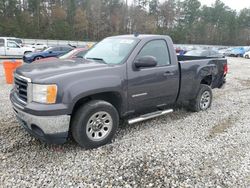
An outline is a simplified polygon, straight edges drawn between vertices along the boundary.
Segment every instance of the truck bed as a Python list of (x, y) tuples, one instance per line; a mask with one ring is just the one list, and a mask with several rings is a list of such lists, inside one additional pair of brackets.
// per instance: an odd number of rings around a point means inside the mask
[(179, 62), (180, 61), (185, 61), (196, 60), (211, 59), (215, 59), (211, 57), (197, 56), (187, 56), (179, 55), (177, 57)]
[(178, 101), (182, 101), (189, 100), (195, 98), (198, 90), (197, 86), (200, 86), (200, 80), (202, 80), (197, 78), (198, 77), (202, 77), (205, 75), (211, 75), (208, 79), (207, 81), (212, 83), (210, 85), (213, 89), (216, 88), (220, 88), (223, 84), (225, 82), (224, 75), (224, 65), (227, 64), (227, 60), (222, 58), (218, 59), (212, 58), (200, 57), (180, 56), (182, 57), (177, 59), (182, 59), (182, 61), (179, 61), (179, 70), (181, 71), (180, 82), (180, 87)]

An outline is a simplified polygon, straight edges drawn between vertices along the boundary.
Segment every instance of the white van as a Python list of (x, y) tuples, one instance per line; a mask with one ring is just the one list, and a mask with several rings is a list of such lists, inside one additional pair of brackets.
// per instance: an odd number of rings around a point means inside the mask
[(7, 37), (0, 37), (0, 56), (22, 56), (26, 53), (32, 52), (36, 50), (35, 49), (30, 47), (24, 47), (16, 42), (14, 39), (15, 38)]

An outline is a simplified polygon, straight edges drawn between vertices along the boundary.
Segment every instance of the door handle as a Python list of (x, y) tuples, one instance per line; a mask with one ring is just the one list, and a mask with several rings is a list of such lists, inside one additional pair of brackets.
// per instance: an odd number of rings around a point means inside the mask
[(173, 76), (175, 74), (173, 72), (167, 71), (162, 75), (167, 76)]

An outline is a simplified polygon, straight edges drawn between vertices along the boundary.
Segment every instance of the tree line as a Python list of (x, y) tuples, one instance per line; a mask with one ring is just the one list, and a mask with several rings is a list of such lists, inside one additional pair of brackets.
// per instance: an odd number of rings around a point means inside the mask
[(68, 40), (76, 40), (97, 41), (105, 37), (112, 35), (135, 33), (159, 34), (170, 35), (173, 39), (175, 43), (196, 44), (241, 45), (250, 45), (250, 8), (246, 8), (238, 12), (228, 7), (221, 0), (215, 0), (214, 4), (210, 7), (206, 6), (202, 6), (198, 0), (167, 0), (163, 1), (155, 0), (59, 0), (0, 0), (0, 36), (14, 36), (24, 38), (59, 39)]

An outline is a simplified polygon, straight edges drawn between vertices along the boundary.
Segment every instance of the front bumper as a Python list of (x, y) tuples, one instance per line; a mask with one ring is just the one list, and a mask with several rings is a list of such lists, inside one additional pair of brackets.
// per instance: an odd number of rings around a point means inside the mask
[(24, 54), (23, 59), (23, 61), (26, 63), (32, 63), (33, 59), (33, 57), (26, 57)]
[(13, 105), (14, 111), (21, 125), (32, 135), (45, 142), (50, 143), (60, 144), (66, 142), (68, 136), (70, 120), (70, 116), (68, 115), (48, 116), (38, 116), (26, 113), (21, 110), (17, 108)]

